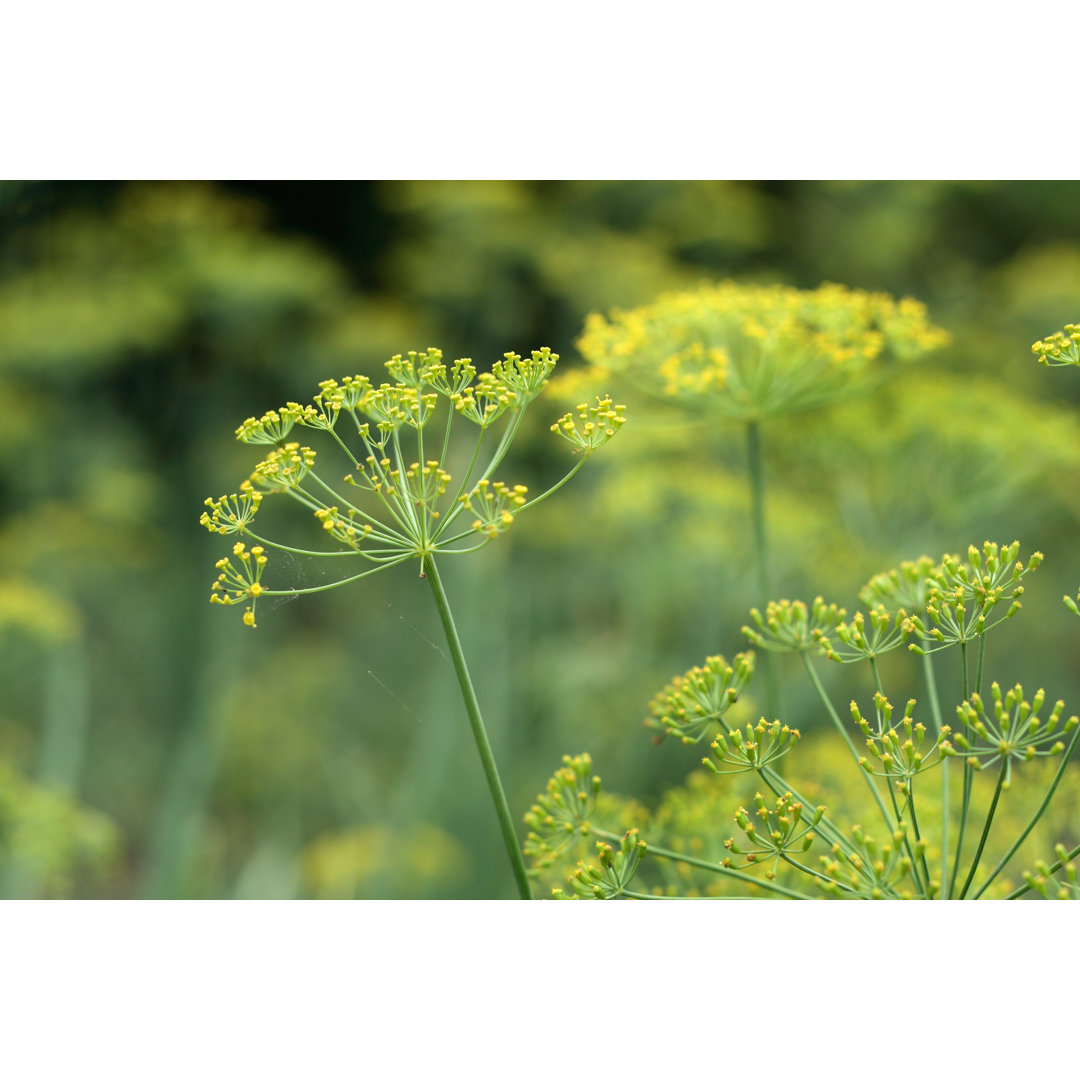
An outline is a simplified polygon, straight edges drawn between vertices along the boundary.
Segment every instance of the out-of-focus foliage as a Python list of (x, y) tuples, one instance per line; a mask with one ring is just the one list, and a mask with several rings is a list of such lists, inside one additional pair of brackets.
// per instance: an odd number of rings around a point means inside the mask
[(114, 869), (120, 850), (121, 838), (115, 824), (101, 812), (79, 805), (62, 791), (31, 783), (9, 763), (0, 759), (0, 880), (7, 895), (65, 897), (77, 892), (79, 886), (93, 888), (109, 870)]
[[(119, 863), (102, 878), (82, 873), (59, 824), (68, 885), (40, 871), (40, 894), (147, 896), (502, 896), (507, 888), (494, 827), (429, 600), (406, 567), (350, 589), (260, 608), (260, 639), (205, 603), (214, 545), (197, 523), (206, 492), (229, 490), (251, 462), (227, 433), (284, 400), (306, 400), (318, 380), (362, 373), (378, 379), (389, 355), (434, 344), (485, 369), (506, 352), (548, 344), (559, 354), (569, 401), (541, 400), (520, 439), (523, 483), (536, 490), (558, 471), (548, 425), (592, 392), (574, 349), (589, 313), (631, 308), (711, 280), (814, 289), (823, 282), (918, 299), (953, 343), (869, 395), (766, 424), (763, 443), (778, 590), (854, 604), (853, 584), (892, 564), (992, 537), (1043, 550), (1048, 560), (997, 660), (1065, 700), (1080, 700), (1071, 615), (1058, 599), (1074, 592), (1079, 381), (1036, 364), (1030, 344), (1077, 320), (1080, 272), (1080, 185), (1008, 183), (416, 183), (366, 185), (0, 184), (0, 768), (115, 823)], [(686, 758), (641, 736), (640, 721), (656, 688), (707, 654), (734, 655), (753, 595), (743, 443), (730, 425), (685, 413), (626, 387), (630, 423), (601, 459), (494, 548), (445, 573), (511, 802), (523, 814), (561, 753), (588, 745), (614, 790), (639, 792), (645, 805), (686, 778)], [(813, 754), (813, 703), (796, 685), (785, 700), (786, 720), (808, 735), (786, 761)], [(322, 571), (297, 557), (287, 569), (297, 583), (318, 585)]]

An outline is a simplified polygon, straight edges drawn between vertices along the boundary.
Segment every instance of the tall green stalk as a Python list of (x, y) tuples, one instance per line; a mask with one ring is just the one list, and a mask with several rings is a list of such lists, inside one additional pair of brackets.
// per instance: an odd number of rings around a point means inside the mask
[(524, 858), (483, 721), (452, 613), (433, 557), (427, 553), (422, 562), (424, 573), (429, 583), (442, 623), (474, 738), (495, 808), (520, 897), (527, 900), (533, 899)]
[[(948, 871), (949, 861), (948, 855), (950, 806), (949, 787), (949, 759), (945, 756), (941, 760), (942, 779), (941, 790), (942, 822), (941, 851), (941, 882), (939, 899), (948, 899), (947, 883), (949, 879)], [(940, 736), (943, 724), (931, 654), (924, 651), (922, 658), (925, 678), (936, 735)]]
[[(748, 468), (750, 477), (751, 509), (755, 571), (756, 603), (763, 608), (773, 598), (764, 510), (765, 491), (761, 448), (760, 421), (754, 420), (746, 424)], [(767, 652), (765, 660), (765, 698), (766, 714), (770, 720), (778, 718), (781, 710), (778, 667), (778, 656)]]
[[(955, 856), (947, 893), (949, 898), (953, 898), (960, 864), (971, 798), (973, 773), (970, 767), (966, 767), (963, 773), (962, 804)], [(967, 649), (965, 641), (960, 641), (960, 647), (962, 670), (962, 700), (966, 702), (969, 696)], [(948, 813), (947, 805), (943, 812)]]

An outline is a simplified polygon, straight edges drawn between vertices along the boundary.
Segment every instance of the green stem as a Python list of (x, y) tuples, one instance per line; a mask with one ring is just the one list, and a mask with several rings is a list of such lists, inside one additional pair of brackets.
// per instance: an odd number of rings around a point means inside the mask
[(846, 731), (806, 653), (802, 651), (800, 654), (809, 677), (833, 722), (848, 748), (871, 792), (879, 808), (890, 836), (896, 826), (889, 814), (879, 791), (871, 776), (859, 764), (859, 754)]
[(998, 862), (986, 880), (972, 898), (977, 900), (1006, 865), (1042, 817), (1068, 765), (1080, 734), (1080, 726), (1078, 726), (1067, 749), (1063, 754), (1061, 763), (1045, 796), (1026, 827), (1018, 838)]
[(533, 899), (524, 858), (484, 725), (476, 696), (448, 601), (434, 560), (430, 553), (423, 557), (423, 568), (432, 590), (451, 655), (474, 738), (497, 815), (519, 893), (522, 899)]
[[(927, 874), (924, 882), (920, 877), (919, 864), (905, 830), (904, 835), (904, 848), (911, 862), (911, 877), (924, 896), (929, 899), (929, 875)], [(894, 814), (894, 819), (899, 827), (901, 823), (902, 816), (893, 785), (886, 776), (886, 784)], [(907, 806), (911, 808), (913, 816), (913, 827), (918, 841), (918, 832), (917, 825), (914, 821), (914, 807), (909, 794)]]
[[(970, 805), (973, 779), (973, 771), (969, 767), (964, 769), (963, 782), (961, 817), (952, 872), (948, 890), (948, 898), (953, 898), (958, 874)], [(960, 641), (962, 665), (962, 681), (963, 701), (967, 702), (969, 695), (967, 648), (966, 641)]]
[(783, 861), (796, 868), (807, 875), (831, 885), (838, 885), (844, 892), (853, 892), (854, 890), (847, 886), (803, 864), (792, 858), (782, 851), (779, 856)]
[[(910, 807), (912, 824), (917, 848), (921, 842), (921, 835), (917, 819), (913, 789), (913, 780), (909, 779), (907, 792), (908, 806)], [(924, 851), (920, 854), (919, 858), (926, 884), (924, 894), (929, 900), (931, 896), (931, 877)]]
[[(751, 512), (756, 580), (757, 603), (763, 610), (772, 597), (768, 547), (764, 511), (765, 491), (759, 422), (755, 420), (747, 423), (747, 453), (751, 487)], [(768, 651), (765, 664), (765, 703), (767, 717), (771, 720), (778, 717), (781, 710), (778, 667), (779, 657)]]
[[(813, 898), (805, 894), (770, 881), (761, 879), (732, 868), (725, 867), (718, 863), (700, 859), (652, 844), (647, 842), (646, 854), (694, 866), (747, 883), (792, 899), (808, 900)], [(621, 837), (593, 828), (593, 835), (611, 841), (621, 842)]]
[(964, 899), (975, 875), (989, 832), (1003, 786), (1008, 768), (1008, 758), (1004, 756), (992, 800), (976, 852), (969, 872), (960, 893), (959, 899)]
[[(939, 897), (946, 900), (947, 894), (945, 884), (948, 879), (948, 838), (950, 813), (949, 786), (949, 761), (944, 756), (941, 760), (942, 776), (941, 798), (942, 814), (941, 865), (941, 884)], [(924, 652), (922, 658), (925, 678), (936, 734), (940, 736), (943, 725), (932, 660), (929, 653)]]

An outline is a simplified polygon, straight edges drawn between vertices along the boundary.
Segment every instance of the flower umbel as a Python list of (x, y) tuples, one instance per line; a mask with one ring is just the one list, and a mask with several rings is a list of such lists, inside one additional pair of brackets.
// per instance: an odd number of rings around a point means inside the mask
[(948, 343), (948, 334), (928, 323), (925, 307), (919, 302), (827, 283), (812, 291), (780, 285), (744, 285), (729, 281), (660, 296), (656, 301), (632, 310), (590, 315), (577, 347), (587, 360), (605, 370), (622, 373), (656, 395), (742, 421), (756, 421), (819, 405), (852, 392), (871, 372), (881, 371), (888, 362), (914, 360)]
[(722, 723), (722, 717), (738, 699), (743, 689), (751, 680), (754, 670), (754, 653), (738, 653), (730, 666), (721, 655), (708, 657), (702, 666), (695, 666), (676, 678), (659, 692), (650, 704), (650, 715), (645, 721), (645, 726), (661, 733), (653, 740), (658, 742), (669, 734), (688, 744), (698, 742), (710, 729), (714, 723)]
[(587, 836), (591, 830), (590, 818), (594, 812), (601, 784), (599, 777), (591, 774), (592, 758), (587, 754), (563, 757), (563, 766), (548, 781), (546, 793), (539, 795), (524, 819), (530, 830), (524, 846), (524, 853), (534, 860), (533, 875), (550, 865), (562, 850), (578, 836)]
[[(605, 397), (556, 423), (552, 429), (572, 443), (581, 456), (563, 479), (530, 502), (526, 487), (492, 479), (520, 427), (525, 409), (542, 391), (559, 357), (544, 347), (526, 358), (508, 352), (486, 372), (478, 374), (471, 360), (459, 359), (448, 370), (438, 349), (393, 356), (386, 366), (394, 382), (375, 386), (363, 375), (323, 380), (310, 406), (292, 402), (241, 423), (236, 433), (239, 441), (272, 447), (237, 493), (208, 500), (200, 522), (214, 534), (244, 534), (257, 543), (237, 567), (223, 559), (212, 597), (218, 603), (252, 602), (244, 623), (254, 627), (254, 599), (260, 595), (289, 596), (336, 587), (408, 560), (467, 553), (485, 546), (509, 527), (520, 512), (543, 500), (572, 476), (588, 456), (614, 436), (625, 421), (624, 408)], [(368, 567), (311, 589), (269, 589), (260, 582), (267, 547), (303, 556), (357, 558)], [(315, 516), (329, 549), (297, 550), (251, 531), (255, 515), (268, 495), (284, 495)], [(455, 417), (469, 421), (475, 438), (464, 474), (455, 484), (447, 466)], [(298, 425), (322, 433), (342, 457), (346, 469), (326, 468), (314, 449), (286, 439)], [(434, 441), (424, 437), (441, 412), (446, 420)], [(500, 421), (506, 422), (500, 438), (492, 444), (487, 433)]]

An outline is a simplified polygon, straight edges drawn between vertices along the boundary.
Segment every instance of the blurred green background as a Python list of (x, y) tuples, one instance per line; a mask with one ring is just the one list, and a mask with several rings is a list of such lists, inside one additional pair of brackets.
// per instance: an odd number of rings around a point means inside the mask
[[(1080, 484), (1080, 376), (1037, 366), (1030, 343), (1080, 317), (1080, 183), (796, 182), (0, 183), (0, 888), (5, 897), (505, 897), (513, 886), (429, 593), (408, 564), (345, 589), (260, 608), (257, 632), (208, 600), (215, 562), (229, 546), (197, 525), (204, 498), (234, 491), (261, 455), (232, 437), (238, 423), (289, 400), (309, 401), (321, 379), (361, 373), (378, 379), (391, 354), (434, 345), (486, 367), (505, 352), (552, 346), (565, 372), (581, 364), (573, 346), (588, 312), (649, 302), (660, 290), (723, 278), (814, 287), (826, 280), (920, 298), (954, 342), (868, 398), (806, 413), (764, 431), (777, 595), (834, 600), (852, 610), (865, 580), (902, 560), (1017, 538), (1048, 557), (1025, 596), (1025, 611), (991, 639), (987, 673), (1080, 705), (1080, 637), (1059, 598), (1080, 582), (1076, 537)], [(446, 562), (445, 577), (514, 813), (521, 817), (564, 753), (589, 750), (606, 785), (646, 803), (685, 778), (700, 754), (650, 742), (641, 722), (657, 689), (708, 654), (737, 652), (753, 593), (742, 433), (611, 385), (632, 422), (569, 486), (480, 554)], [(567, 455), (539, 422), (516, 443), (503, 474), (534, 489), (562, 474)], [(821, 712), (796, 679), (785, 692), (785, 720), (812, 734)], [(885, 677), (894, 702), (915, 689), (917, 671), (898, 656)], [(318, 583), (324, 569), (294, 560), (273, 584)], [(859, 672), (828, 670), (841, 702), (867, 689)], [(567, 403), (541, 398), (532, 411), (554, 421)]]

